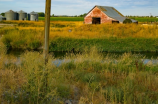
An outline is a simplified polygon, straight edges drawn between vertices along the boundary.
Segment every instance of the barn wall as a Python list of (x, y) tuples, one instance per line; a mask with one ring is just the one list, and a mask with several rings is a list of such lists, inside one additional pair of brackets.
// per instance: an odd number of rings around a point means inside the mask
[(109, 17), (98, 8), (96, 6), (84, 19), (84, 23), (87, 24), (92, 24), (92, 17), (100, 17), (101, 19), (101, 23), (112, 23), (112, 20), (115, 20)]

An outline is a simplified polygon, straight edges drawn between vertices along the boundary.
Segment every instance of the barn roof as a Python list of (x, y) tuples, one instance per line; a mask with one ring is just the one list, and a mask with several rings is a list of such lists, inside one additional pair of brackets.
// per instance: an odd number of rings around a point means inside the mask
[[(126, 17), (123, 15), (113, 7), (107, 6), (100, 6), (96, 5), (88, 14), (96, 7), (97, 7), (104, 13), (108, 16), (112, 18), (121, 22), (122, 22), (128, 17)], [(136, 20), (132, 20), (131, 18), (132, 22), (138, 22)]]
[(99, 8), (99, 9), (110, 17), (124, 17), (122, 14), (113, 7), (105, 6), (97, 6), (97, 5), (95, 6)]

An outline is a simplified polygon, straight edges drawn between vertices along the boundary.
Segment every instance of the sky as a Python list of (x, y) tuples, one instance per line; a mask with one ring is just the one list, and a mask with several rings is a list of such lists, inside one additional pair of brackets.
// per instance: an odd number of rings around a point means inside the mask
[[(51, 0), (51, 16), (52, 14), (57, 15), (78, 15), (82, 14), (87, 13), (96, 5), (105, 6), (111, 6), (115, 8), (119, 11), (124, 15), (127, 16), (127, 15), (138, 16), (148, 16), (152, 15), (154, 16), (158, 16), (158, 0)], [(28, 13), (33, 12), (31, 11), (40, 12), (45, 12), (45, 1), (47, 0), (0, 0), (0, 13), (5, 12), (10, 10), (17, 11), (23, 10), (24, 11)]]

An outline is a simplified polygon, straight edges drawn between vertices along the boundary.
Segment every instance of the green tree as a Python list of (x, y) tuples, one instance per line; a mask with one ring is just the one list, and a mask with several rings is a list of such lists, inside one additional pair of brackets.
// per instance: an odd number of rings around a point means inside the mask
[(124, 24), (128, 23), (132, 23), (132, 20), (127, 18), (127, 20), (126, 18), (123, 22)]
[(5, 16), (5, 13), (1, 13), (2, 16)]
[(56, 15), (52, 14), (52, 18), (53, 17)]
[(79, 15), (79, 17), (84, 17), (88, 14), (86, 13)]
[(40, 12), (38, 13), (39, 17), (45, 17), (45, 14), (42, 12)]

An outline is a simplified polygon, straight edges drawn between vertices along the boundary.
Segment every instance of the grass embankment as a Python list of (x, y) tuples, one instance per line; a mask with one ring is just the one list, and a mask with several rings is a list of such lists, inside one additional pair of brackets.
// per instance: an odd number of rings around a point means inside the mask
[[(50, 21), (84, 21), (84, 17), (52, 17), (51, 16)], [(45, 20), (45, 17), (39, 17), (39, 20)]]
[[(78, 51), (82, 51), (86, 48), (90, 48), (94, 46), (96, 46), (97, 47), (99, 51), (119, 52), (124, 51), (156, 51), (158, 50), (158, 46), (157, 42), (158, 38), (158, 28), (156, 25), (150, 26), (146, 26), (131, 24), (113, 24), (91, 25), (85, 25), (80, 22), (61, 22), (55, 21), (57, 22), (51, 22), (50, 37), (50, 51), (69, 51), (73, 50)], [(44, 29), (43, 24), (44, 26), (44, 22), (26, 22), (28, 21), (22, 22), (14, 21), (15, 23), (17, 22), (18, 26), (14, 27), (5, 27), (0, 29), (0, 33), (3, 34), (2, 40), (5, 45), (9, 48), (13, 48), (32, 49), (37, 49), (43, 46)]]
[(50, 51), (81, 51), (81, 52), (86, 48), (90, 49), (91, 47), (96, 46), (99, 51), (116, 52), (129, 52), (133, 51), (138, 52), (149, 52), (149, 51), (153, 52), (157, 52), (158, 50), (158, 38), (154, 39), (139, 38), (139, 39), (132, 38), (120, 39), (115, 38), (105, 39), (68, 39), (58, 38), (60, 39), (56, 39), (52, 41), (51, 40), (50, 47)]
[(76, 102), (80, 104), (84, 104), (93, 103), (93, 104), (108, 103), (133, 104), (131, 103), (142, 104), (158, 104), (158, 82), (157, 78), (158, 72), (158, 64), (154, 65), (151, 63), (144, 65), (142, 61), (141, 62), (142, 57), (135, 56), (127, 53), (118, 57), (108, 55), (104, 57), (93, 48), (88, 52), (86, 51), (81, 54), (73, 55), (73, 54), (65, 56), (65, 60), (60, 66), (56, 67), (58, 62), (54, 57), (49, 56), (48, 64), (46, 66), (42, 54), (35, 52), (28, 52), (20, 56), (20, 63), (16, 64), (17, 59), (12, 57), (11, 61), (5, 54), (5, 46), (0, 42), (0, 78), (0, 102), (5, 103), (17, 104), (40, 103), (55, 104), (64, 103), (65, 100), (69, 99), (73, 102)]

